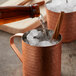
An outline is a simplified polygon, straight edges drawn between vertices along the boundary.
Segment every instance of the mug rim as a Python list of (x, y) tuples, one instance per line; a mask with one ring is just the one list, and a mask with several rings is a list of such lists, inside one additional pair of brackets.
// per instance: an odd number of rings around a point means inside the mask
[[(22, 41), (29, 46), (36, 47), (40, 48), (38, 47), (42, 48), (43, 47), (43, 48), (52, 47), (56, 46), (62, 42), (62, 36), (63, 35), (59, 34), (60, 37), (58, 38), (60, 38), (58, 42), (58, 43), (55, 44), (51, 46), (40, 46), (31, 45), (25, 42), (23, 38), (26, 33), (31, 31), (32, 30), (25, 32), (24, 32), (21, 38)], [(52, 31), (54, 30), (49, 30), (49, 29), (47, 30)]]

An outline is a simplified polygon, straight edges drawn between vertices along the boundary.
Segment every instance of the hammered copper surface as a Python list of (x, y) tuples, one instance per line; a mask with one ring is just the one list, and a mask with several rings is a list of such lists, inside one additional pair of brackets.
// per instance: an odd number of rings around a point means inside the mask
[(15, 52), (22, 62), (23, 64), (23, 76), (61, 76), (61, 40), (57, 45), (46, 47), (42, 47), (30, 46), (30, 45), (26, 43), (22, 40), (22, 56), (16, 47), (14, 43), (14, 37), (18, 37), (17, 36), (19, 37), (19, 34), (15, 34), (17, 35), (12, 36), (10, 40), (11, 47), (12, 47)]
[[(73, 13), (64, 13), (63, 23), (62, 21), (62, 23), (60, 32), (63, 38), (63, 40), (61, 41), (66, 42), (70, 42), (76, 40), (76, 12), (71, 12)], [(48, 28), (54, 30), (59, 16), (59, 13), (54, 12), (49, 10), (46, 8), (47, 16), (47, 24)]]
[(23, 59), (23, 76), (61, 76), (61, 44), (55, 45), (57, 46), (49, 47), (44, 47), (46, 48), (42, 47), (41, 48), (39, 47), (34, 47), (27, 44), (23, 41), (22, 42)]

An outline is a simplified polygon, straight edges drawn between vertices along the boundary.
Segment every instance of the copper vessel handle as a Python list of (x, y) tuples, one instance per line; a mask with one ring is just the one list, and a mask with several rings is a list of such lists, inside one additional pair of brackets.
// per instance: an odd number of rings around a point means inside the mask
[(14, 42), (14, 38), (17, 37), (22, 37), (23, 33), (19, 33), (14, 35), (10, 38), (10, 44), (13, 50), (17, 55), (21, 61), (22, 62), (23, 62), (23, 58), (21, 53), (20, 52), (17, 48)]

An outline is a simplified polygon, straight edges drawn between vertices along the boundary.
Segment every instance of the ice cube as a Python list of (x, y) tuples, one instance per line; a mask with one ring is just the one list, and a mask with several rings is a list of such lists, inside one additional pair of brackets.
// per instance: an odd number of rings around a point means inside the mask
[(36, 46), (39, 42), (39, 40), (37, 39), (31, 39), (29, 42), (30, 45), (32, 45)]
[[(42, 36), (42, 32), (40, 31), (38, 31), (35, 29), (31, 31), (30, 32), (27, 36), (27, 39), (30, 45), (35, 45), (35, 46), (39, 43), (39, 39), (36, 38), (40, 36), (41, 37)], [(34, 39), (34, 37), (35, 37), (35, 38)]]
[(50, 46), (53, 45), (49, 42), (51, 41), (42, 41), (40, 42), (39, 42), (38, 46)]
[(71, 6), (75, 6), (76, 4), (76, 0), (68, 0), (68, 4)]
[(43, 32), (41, 31), (39, 31), (35, 29), (29, 32), (31, 33), (29, 33), (32, 37), (33, 38), (39, 38), (43, 37)]
[(30, 31), (30, 34), (33, 36), (37, 36), (38, 35), (38, 31), (35, 29), (34, 29)]
[(38, 46), (51, 46), (55, 45), (60, 41), (54, 40), (50, 41), (50, 40), (46, 41), (43, 41), (39, 42)]
[(34, 39), (34, 37), (39, 36), (37, 35), (41, 33), (35, 29), (33, 30), (31, 30), (29, 34), (27, 36), (27, 40), (29, 41)]
[(56, 3), (58, 4), (53, 3), (49, 3), (47, 4), (46, 5), (46, 6), (48, 9), (53, 11), (54, 9), (55, 11), (55, 7), (60, 5), (62, 3)]
[(66, 3), (66, 0), (54, 0), (50, 3), (47, 3), (46, 6), (49, 10), (56, 12), (59, 12), (64, 11), (66, 13), (72, 12), (76, 10), (73, 10), (74, 7), (76, 7), (76, 0), (68, 0), (68, 3)]
[[(50, 42), (50, 39), (53, 33), (52, 31), (49, 31), (48, 35), (49, 34), (48, 38), (49, 37), (46, 41), (44, 37), (44, 36), (42, 31), (40, 31), (33, 29), (35, 30), (30, 31), (30, 32), (27, 36), (27, 40), (30, 45), (37, 46), (51, 46), (56, 44), (58, 42), (54, 41)], [(45, 41), (43, 41), (44, 39)]]
[(29, 41), (33, 39), (33, 36), (29, 33), (27, 36), (27, 40)]
[(53, 9), (58, 6), (62, 6), (61, 5), (66, 3), (66, 0), (52, 0), (52, 2), (51, 3), (47, 3), (46, 5), (49, 10)]
[(39, 38), (42, 38), (43, 36), (43, 32), (42, 31), (38, 31), (38, 35), (35, 37)]
[(34, 38), (30, 33), (27, 35), (27, 39), (30, 45), (34, 45), (38, 44), (39, 40)]

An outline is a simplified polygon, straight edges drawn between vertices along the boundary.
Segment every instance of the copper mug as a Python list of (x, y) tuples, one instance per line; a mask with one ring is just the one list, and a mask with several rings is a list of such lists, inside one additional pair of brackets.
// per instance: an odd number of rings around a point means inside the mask
[[(60, 33), (62, 36), (63, 37), (62, 42), (70, 42), (76, 40), (76, 12), (73, 12), (69, 13), (64, 13), (64, 16), (63, 21), (61, 27)], [(60, 14), (60, 13), (55, 12), (50, 10), (49, 11), (47, 7), (46, 6), (47, 18), (47, 23), (48, 29), (54, 30), (58, 20), (58, 18)]]
[[(42, 47), (32, 46), (28, 44), (25, 42), (24, 41), (24, 37), (25, 39), (28, 32), (24, 33), (25, 34), (21, 33), (20, 33), (13, 35), (10, 39), (10, 44), (14, 51), (17, 55), (23, 64), (23, 76), (61, 76), (61, 35), (59, 35), (59, 43), (55, 44), (57, 45)], [(22, 55), (16, 47), (14, 43), (14, 38), (17, 37), (21, 37), (22, 39)]]

